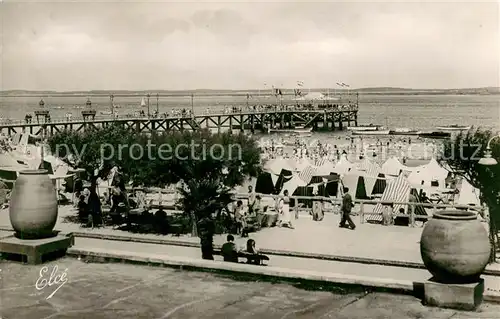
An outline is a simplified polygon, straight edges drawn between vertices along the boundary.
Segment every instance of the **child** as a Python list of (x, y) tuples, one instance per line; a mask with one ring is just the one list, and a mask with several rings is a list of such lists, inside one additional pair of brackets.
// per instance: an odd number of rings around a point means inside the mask
[(222, 248), (221, 249), (221, 253), (223, 257), (224, 261), (231, 262), (238, 262), (238, 255), (237, 248), (234, 242), (234, 236), (232, 235), (228, 235), (227, 238), (227, 242), (223, 244)]

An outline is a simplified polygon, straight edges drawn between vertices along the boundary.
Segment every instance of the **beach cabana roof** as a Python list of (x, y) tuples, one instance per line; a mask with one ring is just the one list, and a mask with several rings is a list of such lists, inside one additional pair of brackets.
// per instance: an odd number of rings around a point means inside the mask
[(351, 198), (366, 199), (367, 195), (365, 183), (363, 176), (363, 172), (360, 172), (354, 168), (346, 174), (342, 175), (341, 179), (343, 187), (349, 188), (349, 194), (353, 197)]
[(274, 174), (279, 175), (283, 169), (291, 171), (295, 171), (295, 167), (293, 167), (287, 159), (281, 158), (274, 158), (276, 159), (272, 159), (265, 164), (264, 166), (264, 170)]
[(307, 184), (300, 176), (299, 178), (299, 174), (294, 174), (290, 180), (284, 183), (279, 195), (283, 195), (284, 191), (288, 189), (289, 194), (292, 195), (298, 187), (302, 187), (307, 186), (308, 182)]
[(334, 172), (341, 175), (348, 173), (352, 168), (353, 170), (354, 164), (350, 163), (346, 156), (342, 156), (335, 166), (333, 170), (333, 172)]
[(409, 170), (395, 157), (390, 157), (383, 165), (382, 163), (381, 171), (384, 175), (399, 176), (402, 171)]
[(315, 164), (319, 164), (321, 165), (317, 165), (317, 175), (330, 175), (330, 173), (334, 172), (334, 164), (330, 161), (326, 159), (322, 159), (320, 160), (315, 162)]
[[(443, 167), (433, 158), (429, 163), (416, 168), (409, 174), (408, 178), (409, 184), (420, 185), (423, 187), (436, 187), (445, 188), (445, 181), (449, 173), (450, 172)], [(433, 185), (433, 182), (437, 182), (437, 185)]]

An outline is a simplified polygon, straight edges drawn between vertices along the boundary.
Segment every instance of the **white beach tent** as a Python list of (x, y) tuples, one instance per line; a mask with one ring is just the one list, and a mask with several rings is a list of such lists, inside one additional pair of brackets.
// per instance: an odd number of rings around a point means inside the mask
[(332, 171), (340, 175), (343, 175), (349, 172), (354, 166), (347, 158), (347, 156), (343, 155), (337, 163)]
[(268, 161), (264, 166), (264, 170), (276, 175), (279, 175), (283, 169), (291, 171), (294, 171), (295, 169), (286, 158), (276, 158)]
[(466, 179), (462, 179), (461, 183), (460, 190), (457, 201), (456, 202), (457, 205), (469, 205), (480, 206), (480, 201), (479, 197), (480, 195), (480, 191), (476, 188), (473, 187)]
[(386, 177), (392, 176), (396, 177), (400, 175), (403, 171), (408, 170), (396, 157), (392, 157), (386, 160), (384, 164), (382, 164), (381, 171)]
[(303, 187), (308, 185), (299, 175), (297, 172), (296, 174), (294, 174), (290, 180), (284, 183), (279, 195), (283, 195), (284, 191), (287, 190), (291, 196), (298, 187)]
[(2, 167), (19, 168), (23, 168), (27, 169), (28, 167), (18, 162), (14, 156), (9, 152), (5, 152), (7, 153), (0, 153), (0, 168)]
[(334, 164), (330, 161), (328, 160), (324, 160), (321, 164), (321, 165), (317, 167), (316, 175), (330, 175), (330, 173), (333, 173), (335, 168)]
[(304, 157), (305, 158), (298, 158), (294, 159), (295, 163), (295, 171), (297, 171), (299, 172), (310, 166), (312, 166), (308, 158)]
[(445, 181), (449, 173), (448, 171), (437, 162), (434, 157), (429, 163), (418, 167), (415, 167), (408, 177), (409, 183), (415, 185), (420, 185), (424, 188), (434, 187), (445, 188)]
[[(352, 198), (360, 198), (364, 199), (366, 196), (366, 186), (364, 185), (363, 172), (360, 171), (354, 168), (353, 167), (350, 171), (342, 175), (341, 176), (341, 180), (343, 187), (347, 187), (349, 189), (348, 193), (350, 194)], [(358, 189), (361, 189), (361, 194), (359, 194)], [(362, 195), (360, 197), (356, 195)]]

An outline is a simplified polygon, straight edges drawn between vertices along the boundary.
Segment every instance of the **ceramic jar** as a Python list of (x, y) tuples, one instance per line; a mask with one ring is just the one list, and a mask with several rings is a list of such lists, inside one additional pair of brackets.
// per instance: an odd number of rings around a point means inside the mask
[(11, 224), (16, 233), (17, 237), (25, 239), (35, 239), (49, 237), (53, 234), (53, 229), (57, 220), (58, 208), (57, 195), (54, 185), (49, 177), (47, 170), (28, 170), (19, 172), (11, 195), (10, 202), (9, 212)]
[(489, 260), (490, 252), (490, 245), (488, 235), (484, 227), (478, 219), (476, 214), (472, 212), (452, 210), (436, 213), (426, 224), (422, 232), (420, 244), (421, 256), (425, 265), (429, 272), (433, 275), (435, 280), (445, 283), (469, 283), (478, 281)]

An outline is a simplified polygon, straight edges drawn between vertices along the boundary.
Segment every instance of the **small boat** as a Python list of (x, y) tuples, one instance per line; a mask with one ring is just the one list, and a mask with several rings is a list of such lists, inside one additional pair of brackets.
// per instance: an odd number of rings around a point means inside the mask
[(418, 136), (422, 138), (441, 139), (445, 139), (451, 137), (451, 133), (447, 132), (438, 131), (428, 132), (424, 132), (420, 131), (419, 133), (418, 131)]
[(419, 132), (418, 131), (407, 128), (397, 128), (395, 129), (390, 131), (390, 135), (418, 135)]
[(390, 134), (390, 130), (386, 130), (380, 129), (379, 130), (361, 131), (352, 131), (351, 134), (354, 135), (388, 135)]
[(352, 126), (347, 127), (347, 130), (352, 131), (376, 131), (382, 128), (383, 127), (379, 125), (369, 124), (370, 125)]
[(457, 125), (456, 123), (455, 125), (439, 126), (435, 128), (442, 131), (466, 131), (471, 129), (471, 126)]

